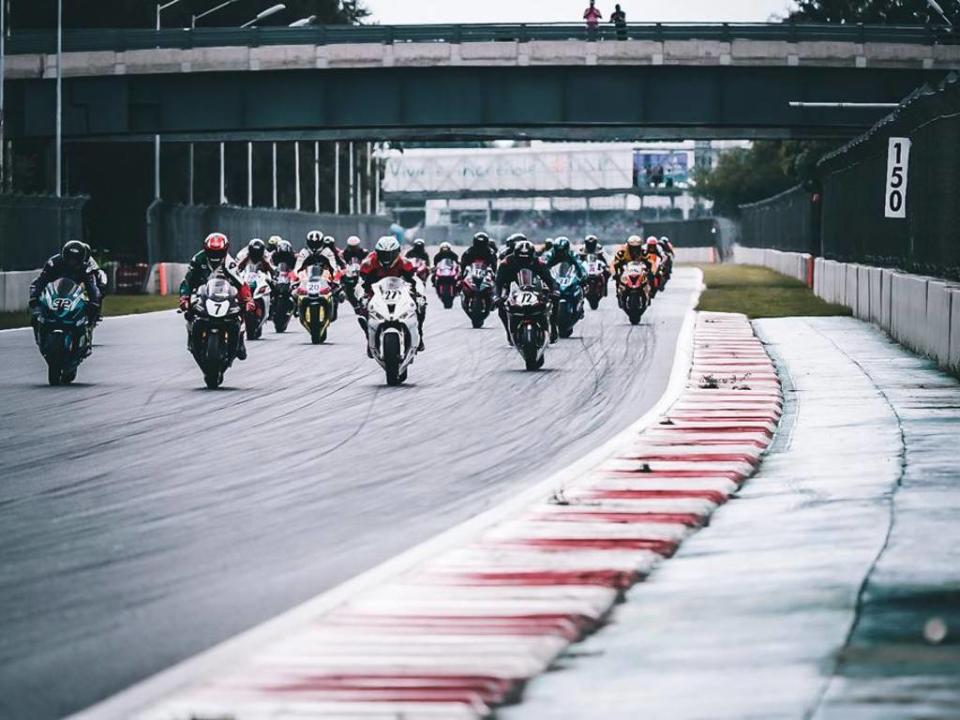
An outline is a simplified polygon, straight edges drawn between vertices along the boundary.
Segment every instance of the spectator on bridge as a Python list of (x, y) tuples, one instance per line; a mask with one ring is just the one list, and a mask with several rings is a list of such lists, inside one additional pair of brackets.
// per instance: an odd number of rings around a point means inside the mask
[(587, 35), (588, 40), (596, 40), (598, 34), (599, 22), (603, 19), (603, 15), (595, 5), (595, 0), (590, 0), (589, 6), (584, 12), (583, 17), (586, 23)]
[(617, 38), (619, 40), (627, 40), (627, 28), (626, 13), (621, 8), (621, 4), (615, 4), (615, 12), (611, 14), (610, 22), (615, 25)]

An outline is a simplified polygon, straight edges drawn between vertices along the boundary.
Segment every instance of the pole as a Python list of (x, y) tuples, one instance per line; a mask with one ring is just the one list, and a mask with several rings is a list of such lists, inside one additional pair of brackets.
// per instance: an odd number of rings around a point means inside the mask
[(348, 161), (349, 177), (349, 182), (348, 186), (349, 190), (348, 196), (349, 202), (349, 214), (355, 214), (355, 173), (356, 171), (355, 164), (354, 143), (351, 139), (349, 143), (348, 153), (349, 163)]
[(194, 143), (190, 142), (188, 148), (188, 205), (194, 205), (194, 176), (195, 154), (195, 148)]
[(295, 141), (294, 146), (294, 163), (295, 185), (295, 209), (300, 212), (301, 209), (301, 198), (300, 175), (300, 146), (299, 141)]
[(247, 146), (247, 190), (248, 206), (253, 208), (253, 143), (248, 141)]
[(278, 206), (278, 190), (277, 167), (277, 144), (274, 140), (272, 144), (272, 205), (275, 210)]
[(334, 213), (338, 215), (340, 214), (340, 144), (338, 140), (334, 144)]
[(320, 213), (319, 167), (319, 142), (315, 140), (314, 147), (314, 205), (315, 213)]
[(366, 200), (366, 214), (372, 214), (372, 187), (371, 183), (372, 177), (372, 143), (368, 142), (367, 145), (366, 170), (366, 186), (365, 190)]
[(225, 142), (220, 142), (220, 153), (219, 172), (220, 198), (219, 205), (225, 205), (227, 201), (226, 195), (225, 176)]
[(379, 156), (375, 161), (374, 195), (375, 195), (374, 205), (376, 214), (381, 214), (380, 186), (381, 182), (381, 175), (380, 160)]
[(61, 166), (62, 156), (62, 0), (58, 0), (57, 7), (57, 65), (56, 88), (56, 167), (55, 177), (56, 187), (55, 195), (60, 198), (62, 194), (62, 170)]
[(159, 135), (154, 135), (154, 199), (160, 199), (161, 195), (161, 181), (160, 158), (160, 144), (161, 140)]
[(6, 150), (4, 120), (4, 95), (5, 73), (5, 35), (6, 31), (5, 22), (5, 15), (7, 0), (0, 0), (0, 192), (4, 191), (6, 187)]

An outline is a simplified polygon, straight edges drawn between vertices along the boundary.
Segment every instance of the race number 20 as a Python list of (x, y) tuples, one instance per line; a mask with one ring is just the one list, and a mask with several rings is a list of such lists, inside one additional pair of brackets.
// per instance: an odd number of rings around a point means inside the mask
[(889, 137), (886, 188), (885, 211), (885, 218), (906, 218), (907, 183), (911, 142), (909, 138), (903, 138)]

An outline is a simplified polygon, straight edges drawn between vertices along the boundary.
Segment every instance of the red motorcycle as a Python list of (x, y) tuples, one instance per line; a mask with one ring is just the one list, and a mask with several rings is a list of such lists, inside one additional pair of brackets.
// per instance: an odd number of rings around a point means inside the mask
[(464, 275), (461, 288), (462, 296), (461, 301), (464, 312), (470, 317), (473, 328), (480, 329), (493, 308), (494, 286), (494, 274), (483, 262), (478, 260), (467, 269)]
[(651, 297), (651, 286), (647, 266), (641, 262), (631, 262), (626, 265), (621, 272), (618, 281), (617, 294), (619, 306), (626, 313), (632, 325), (637, 325), (650, 303)]
[(433, 283), (436, 291), (445, 309), (451, 309), (456, 297), (460, 292), (460, 264), (450, 259), (443, 259), (438, 262), (434, 270)]
[(592, 310), (598, 309), (600, 301), (607, 293), (608, 270), (607, 265), (598, 259), (597, 255), (593, 254), (588, 254), (584, 261), (584, 265), (587, 272), (587, 281), (585, 289), (585, 297)]

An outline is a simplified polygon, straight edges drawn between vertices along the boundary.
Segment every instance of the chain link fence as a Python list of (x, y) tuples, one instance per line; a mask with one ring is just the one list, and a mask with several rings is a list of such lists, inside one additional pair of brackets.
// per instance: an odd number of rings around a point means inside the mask
[(258, 237), (265, 240), (272, 235), (278, 235), (291, 241), (297, 250), (302, 247), (307, 232), (316, 229), (335, 237), (342, 246), (347, 236), (356, 235), (369, 247), (380, 237), (389, 234), (391, 220), (387, 217), (371, 215), (336, 215), (273, 209), (221, 206), (177, 205), (156, 201), (147, 211), (147, 241), (149, 262), (185, 262), (199, 250), (206, 235), (215, 231), (224, 233), (230, 238), (234, 254), (251, 239)]
[(741, 218), (741, 235), (738, 243), (747, 247), (776, 249), (783, 251), (820, 254), (820, 195), (799, 185), (773, 197), (754, 203), (739, 206)]
[(83, 208), (89, 198), (85, 196), (58, 198), (54, 196), (36, 195), (0, 194), (0, 271), (31, 270), (38, 269), (70, 239), (84, 239)]
[[(824, 158), (819, 165), (823, 184), (822, 255), (828, 259), (899, 268), (921, 274), (960, 279), (960, 76), (953, 74), (936, 88), (924, 87), (915, 92), (893, 113), (857, 139)], [(909, 138), (912, 144), (907, 175), (906, 218), (885, 218), (888, 144), (891, 137)]]

